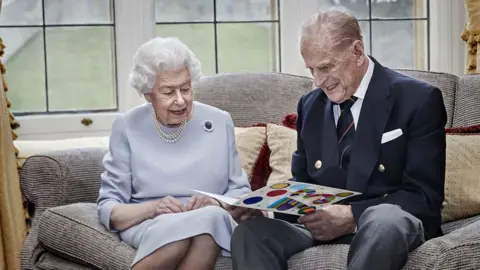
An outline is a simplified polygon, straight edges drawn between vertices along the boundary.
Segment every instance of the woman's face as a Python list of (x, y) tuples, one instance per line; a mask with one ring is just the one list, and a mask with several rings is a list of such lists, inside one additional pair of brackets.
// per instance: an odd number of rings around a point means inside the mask
[(184, 121), (190, 119), (192, 112), (193, 95), (191, 87), (191, 79), (188, 68), (186, 68), (178, 71), (164, 72), (157, 74), (156, 81), (151, 93), (146, 94), (147, 101), (151, 102), (156, 114), (158, 120), (165, 125), (179, 125)]

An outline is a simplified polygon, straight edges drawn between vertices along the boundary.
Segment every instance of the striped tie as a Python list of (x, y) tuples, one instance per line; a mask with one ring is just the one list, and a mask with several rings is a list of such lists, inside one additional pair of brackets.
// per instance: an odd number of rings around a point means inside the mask
[(338, 105), (341, 107), (341, 113), (337, 125), (337, 138), (339, 154), (339, 167), (348, 171), (348, 167), (350, 159), (350, 154), (354, 141), (355, 130), (354, 121), (350, 108), (351, 108), (357, 99), (357, 98), (352, 96), (351, 98)]

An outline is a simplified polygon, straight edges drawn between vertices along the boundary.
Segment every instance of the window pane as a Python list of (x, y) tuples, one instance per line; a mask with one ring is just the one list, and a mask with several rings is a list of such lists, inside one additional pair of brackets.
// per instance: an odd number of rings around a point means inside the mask
[(373, 48), (373, 56), (383, 65), (392, 68), (426, 69), (428, 60), (427, 53), (426, 21), (389, 21), (387, 22), (372, 22)]
[(42, 4), (41, 0), (22, 0), (6, 1), (4, 0), (1, 8), (0, 25), (42, 25), (43, 21), (42, 16)]
[[(325, 10), (335, 6), (349, 10), (357, 19), (368, 19), (369, 17), (369, 11), (368, 4), (369, 0), (354, 1), (350, 0), (321, 0), (318, 2), (319, 6), (319, 10)], [(285, 1), (289, 1), (291, 0), (287, 0)]]
[(217, 8), (216, 12), (218, 21), (239, 21), (262, 20), (276, 20), (278, 17), (277, 0), (244, 0), (240, 1), (236, 0), (221, 0), (216, 2)]
[(48, 89), (49, 107), (51, 111), (62, 110), (111, 109), (116, 107), (116, 96), (113, 46), (113, 27), (56, 27), (47, 29), (46, 36), (47, 51)]
[(364, 49), (367, 54), (371, 54), (370, 47), (370, 39), (369, 22), (367, 21), (360, 21), (359, 23), (362, 33), (363, 37)]
[(213, 22), (213, 0), (203, 0), (199, 1), (185, 0), (155, 0), (155, 13), (157, 22), (196, 22), (200, 21)]
[(277, 23), (235, 23), (233, 24), (220, 24), (217, 26), (218, 34), (218, 50), (219, 72), (238, 72), (242, 71), (263, 72), (272, 72), (277, 71), (277, 62), (278, 51), (277, 47), (278, 39), (278, 27)]
[(178, 38), (190, 48), (199, 59), (202, 65), (202, 71), (204, 75), (210, 75), (215, 74), (215, 56), (214, 33), (214, 27), (212, 23), (208, 23), (206, 24), (174, 24), (170, 25), (164, 24), (156, 26), (156, 32), (157, 36), (166, 37), (170, 36)]
[(44, 61), (43, 38), (42, 28), (4, 28), (0, 30), (0, 35), (4, 41), (6, 46), (4, 55), (2, 61), (6, 68), (5, 79), (8, 85), (8, 97), (12, 102), (12, 112), (39, 112), (46, 111), (45, 92), (45, 76)]
[(426, 10), (427, 12), (426, 0), (386, 0), (382, 1), (372, 1), (372, 17), (377, 18), (409, 18), (426, 17), (427, 15)]
[(74, 0), (69, 1), (63, 0), (45, 0), (45, 17), (46, 24), (98, 24), (102, 23), (106, 24), (113, 23), (111, 12), (111, 2), (108, 0)]

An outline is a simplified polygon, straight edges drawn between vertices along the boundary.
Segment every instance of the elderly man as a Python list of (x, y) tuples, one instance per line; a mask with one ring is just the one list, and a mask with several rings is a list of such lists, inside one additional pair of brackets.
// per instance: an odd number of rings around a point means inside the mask
[(401, 269), (408, 259), (408, 254), (427, 240), (441, 235), (441, 208), (444, 196), (445, 158), (446, 138), (444, 128), (446, 121), (446, 112), (440, 90), (432, 86), (403, 75), (384, 67), (373, 58), (366, 55), (359, 25), (355, 17), (341, 10), (333, 9), (313, 15), (302, 27), (301, 54), (318, 88), (304, 95), (298, 103), (297, 131), (298, 135), (297, 149), (293, 155), (292, 172), (296, 181), (347, 189), (363, 193), (341, 204), (328, 206), (311, 214), (300, 217), (275, 215), (275, 219), (267, 218), (255, 218), (241, 223), (234, 232), (232, 242), (233, 269), (287, 269), (289, 257), (312, 246), (328, 243), (345, 243), (350, 245), (347, 263), (347, 269)]

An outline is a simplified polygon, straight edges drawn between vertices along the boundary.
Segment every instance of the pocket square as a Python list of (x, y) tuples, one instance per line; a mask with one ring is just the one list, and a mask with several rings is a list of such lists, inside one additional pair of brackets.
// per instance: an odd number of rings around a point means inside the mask
[(382, 135), (381, 144), (383, 144), (393, 140), (403, 135), (403, 133), (401, 129), (396, 129), (385, 133)]

